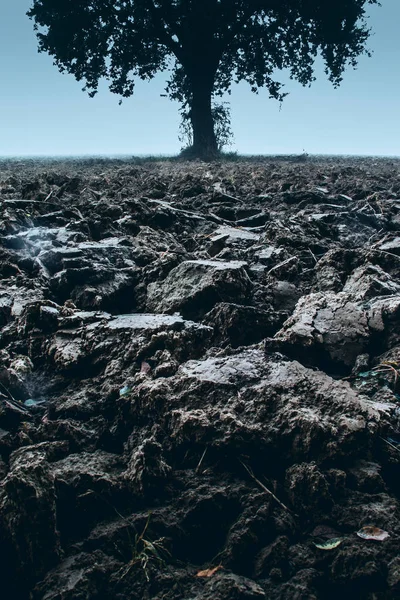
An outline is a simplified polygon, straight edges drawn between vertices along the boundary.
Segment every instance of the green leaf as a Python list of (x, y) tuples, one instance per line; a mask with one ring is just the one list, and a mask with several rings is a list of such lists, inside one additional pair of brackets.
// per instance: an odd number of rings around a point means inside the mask
[(331, 538), (325, 542), (318, 544), (320, 543), (314, 543), (314, 544), (318, 549), (325, 550), (332, 550), (336, 548), (341, 544), (343, 540), (340, 538)]

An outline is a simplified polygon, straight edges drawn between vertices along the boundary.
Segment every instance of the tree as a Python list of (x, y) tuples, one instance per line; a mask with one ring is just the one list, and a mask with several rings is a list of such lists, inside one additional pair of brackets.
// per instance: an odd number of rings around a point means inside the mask
[(282, 86), (275, 78), (276, 70), (289, 69), (292, 78), (307, 86), (314, 80), (314, 61), (319, 53), (323, 58), (327, 75), (334, 86), (339, 86), (346, 66), (356, 67), (358, 57), (364, 53), (370, 55), (365, 45), (370, 32), (367, 26), (366, 5), (379, 4), (379, 0), (33, 0), (33, 5), (27, 14), (33, 20), (39, 43), (39, 51), (49, 53), (61, 72), (67, 71), (86, 83), (84, 89), (93, 97), (97, 92), (99, 80), (104, 77), (110, 81), (110, 90), (126, 99), (134, 93), (135, 79), (150, 80), (159, 72), (168, 70), (171, 74), (165, 91), (171, 99), (179, 101), (190, 119), (193, 133), (193, 156), (213, 157), (218, 151), (213, 119), (213, 99), (230, 91), (232, 82), (248, 81), (254, 93), (265, 86), (271, 97), (281, 101), (284, 97)]

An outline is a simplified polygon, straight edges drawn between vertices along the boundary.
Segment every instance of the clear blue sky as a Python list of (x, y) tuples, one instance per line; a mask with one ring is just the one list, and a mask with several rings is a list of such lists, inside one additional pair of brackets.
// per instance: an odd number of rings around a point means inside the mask
[[(81, 90), (82, 86), (72, 75), (60, 74), (48, 55), (38, 53), (32, 23), (25, 15), (31, 4), (31, 0), (0, 0), (0, 65), (1, 83), (0, 106), (0, 155), (58, 155), (173, 154), (180, 150), (181, 145), (177, 138), (179, 122), (178, 105), (162, 97), (164, 80), (162, 74), (150, 83), (139, 82), (134, 96), (118, 106), (119, 98), (108, 91), (107, 85), (102, 85), (97, 96), (92, 100)], [(375, 32), (368, 43), (374, 54), (372, 58), (362, 57), (357, 70), (348, 70), (340, 88), (336, 91), (327, 80), (321, 68), (317, 72), (317, 81), (309, 88), (304, 88), (283, 74), (281, 78), (290, 94), (281, 107), (264, 92), (254, 96), (246, 84), (235, 85), (231, 96), (232, 122), (235, 138), (234, 149), (241, 153), (256, 154), (300, 153), (304, 150), (312, 154), (400, 155), (400, 0), (381, 0), (382, 7), (371, 7), (369, 23)]]

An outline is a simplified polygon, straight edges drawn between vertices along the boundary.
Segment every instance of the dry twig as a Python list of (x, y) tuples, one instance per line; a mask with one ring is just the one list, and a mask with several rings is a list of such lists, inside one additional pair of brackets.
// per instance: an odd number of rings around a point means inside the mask
[(204, 458), (208, 449), (208, 447), (207, 445), (204, 451), (196, 468), (196, 473), (199, 473), (200, 469), (201, 466)]
[(397, 451), (400, 452), (400, 449), (398, 448), (393, 444), (387, 440), (385, 438), (381, 437), (382, 440), (391, 447)]
[(270, 269), (266, 274), (267, 275), (271, 274), (274, 271), (283, 266), (284, 266), (289, 263), (298, 258), (296, 257), (298, 256), (292, 256), (280, 263), (279, 263)]
[(284, 504), (284, 503), (280, 501), (274, 493), (270, 490), (257, 478), (256, 477), (250, 468), (244, 463), (240, 460), (241, 463), (246, 470), (250, 476), (263, 490), (265, 492), (273, 498), (282, 508), (291, 513), (293, 512)]
[(375, 367), (373, 368), (373, 372), (385, 374), (389, 373), (393, 375), (394, 379), (393, 385), (394, 389), (396, 389), (398, 381), (400, 377), (399, 366), (397, 362), (391, 361), (383, 361)]

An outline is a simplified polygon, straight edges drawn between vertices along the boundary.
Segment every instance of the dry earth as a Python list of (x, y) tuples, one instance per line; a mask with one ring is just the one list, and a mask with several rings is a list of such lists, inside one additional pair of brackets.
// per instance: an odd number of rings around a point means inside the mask
[[(327, 159), (285, 160), (270, 159), (215, 164), (98, 160), (0, 161), (0, 576), (2, 598), (17, 600), (306, 600), (344, 597), (378, 600), (400, 597), (400, 407), (400, 160)], [(382, 541), (363, 539), (356, 534), (364, 526), (376, 526), (391, 534)], [(316, 547), (334, 538), (331, 549)]]

